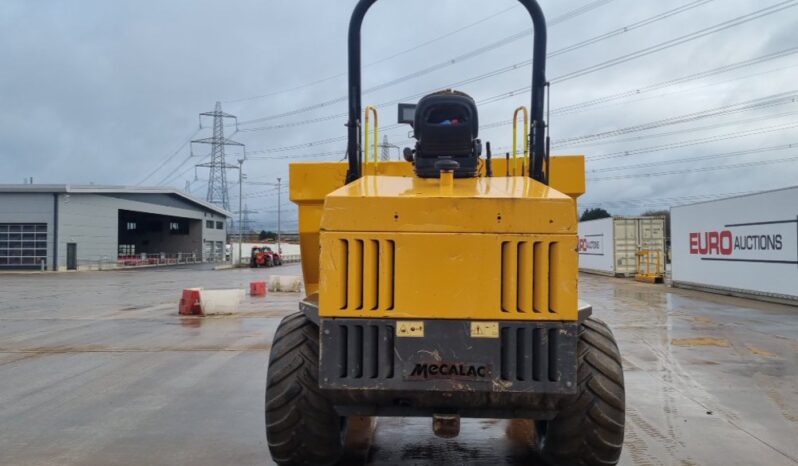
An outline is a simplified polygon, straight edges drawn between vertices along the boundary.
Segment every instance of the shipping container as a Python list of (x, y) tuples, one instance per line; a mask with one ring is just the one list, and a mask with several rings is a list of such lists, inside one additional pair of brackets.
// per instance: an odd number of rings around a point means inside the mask
[(798, 305), (798, 187), (788, 188), (671, 208), (672, 226), (672, 280), (674, 286), (752, 297)]
[[(642, 249), (659, 251), (660, 262), (658, 271), (664, 274), (666, 257), (666, 244), (665, 217), (613, 217), (601, 219), (579, 222), (579, 266), (581, 271), (624, 277), (633, 276), (637, 269), (637, 252)], [(652, 270), (655, 268), (652, 255)]]

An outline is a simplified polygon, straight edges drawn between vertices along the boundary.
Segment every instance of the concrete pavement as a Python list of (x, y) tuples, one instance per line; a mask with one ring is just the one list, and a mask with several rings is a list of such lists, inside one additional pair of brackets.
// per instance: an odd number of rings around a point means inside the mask
[[(182, 287), (247, 287), (249, 282), (274, 272), (282, 275), (299, 274), (299, 267), (294, 265), (279, 268), (215, 271), (195, 267), (37, 275), (0, 275), (0, 465), (271, 464), (265, 443), (263, 421), (263, 391), (271, 337), (281, 317), (296, 310), (297, 294), (271, 294), (265, 299), (247, 297), (239, 315), (198, 318), (177, 316), (177, 304)], [(798, 463), (798, 309), (595, 276), (581, 276), (581, 297), (594, 305), (596, 316), (612, 324), (624, 356), (627, 391), (627, 436), (621, 464), (632, 465), (788, 465)], [(432, 436), (428, 419), (380, 418), (373, 428), (354, 433), (347, 464), (541, 464), (530, 447), (533, 441), (528, 421), (465, 420), (460, 438), (445, 441)]]

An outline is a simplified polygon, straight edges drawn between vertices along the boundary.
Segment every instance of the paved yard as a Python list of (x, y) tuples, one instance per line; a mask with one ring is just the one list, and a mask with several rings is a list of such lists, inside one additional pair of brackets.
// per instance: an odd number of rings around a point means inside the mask
[[(176, 314), (180, 290), (185, 287), (241, 287), (276, 270), (279, 274), (300, 274), (297, 265), (273, 269), (215, 271), (193, 267), (111, 272), (32, 275), (0, 274), (0, 464), (28, 465), (271, 464), (263, 433), (263, 391), (271, 337), (282, 315), (295, 311), (298, 295), (273, 293), (267, 299), (248, 298), (239, 315), (208, 318), (182, 318)], [(628, 403), (626, 443), (622, 465), (783, 465), (798, 464), (798, 309), (586, 275), (582, 277), (582, 298), (594, 304), (596, 315), (613, 325), (624, 355)], [(428, 419), (381, 419), (373, 430), (361, 429), (360, 438), (353, 438), (348, 464), (526, 464), (540, 464), (528, 447), (531, 437), (528, 423), (487, 420), (464, 421), (461, 437), (446, 441), (432, 436)]]

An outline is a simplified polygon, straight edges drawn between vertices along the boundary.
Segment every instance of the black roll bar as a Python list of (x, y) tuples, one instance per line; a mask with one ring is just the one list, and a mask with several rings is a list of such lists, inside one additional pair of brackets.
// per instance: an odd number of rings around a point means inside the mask
[[(531, 119), (529, 132), (532, 162), (530, 168), (530, 177), (545, 184), (548, 178), (543, 171), (544, 161), (547, 157), (546, 150), (546, 123), (544, 119), (544, 107), (545, 89), (547, 84), (545, 69), (547, 42), (547, 32), (545, 18), (541, 8), (536, 0), (518, 0), (528, 11), (533, 22), (534, 34), (531, 97)], [(349, 97), (348, 142), (347, 153), (349, 165), (346, 178), (347, 184), (362, 177), (361, 150), (359, 145), (360, 121), (362, 108), (361, 81), (361, 26), (367, 11), (379, 0), (360, 0), (354, 10), (350, 21), (348, 39), (348, 87)]]

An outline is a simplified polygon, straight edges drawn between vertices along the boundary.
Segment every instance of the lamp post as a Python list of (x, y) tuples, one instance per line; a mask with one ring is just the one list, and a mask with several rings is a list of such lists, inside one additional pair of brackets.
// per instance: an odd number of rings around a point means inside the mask
[(243, 159), (238, 159), (239, 165), (239, 210), (238, 233), (238, 264), (235, 263), (236, 267), (241, 265), (242, 259), (242, 233), (243, 209), (242, 205), (243, 199), (243, 163), (245, 159), (241, 158)]
[(278, 253), (282, 256), (281, 243), (281, 179), (279, 176), (277, 179), (278, 198), (278, 202), (277, 217), (278, 215), (277, 224), (277, 245)]
[(282, 177), (277, 177), (277, 183), (267, 182), (248, 182), (248, 184), (253, 185), (270, 186), (275, 187), (276, 185), (277, 193), (278, 204), (277, 211), (277, 245), (278, 253), (282, 255), (281, 242), (281, 183)]

